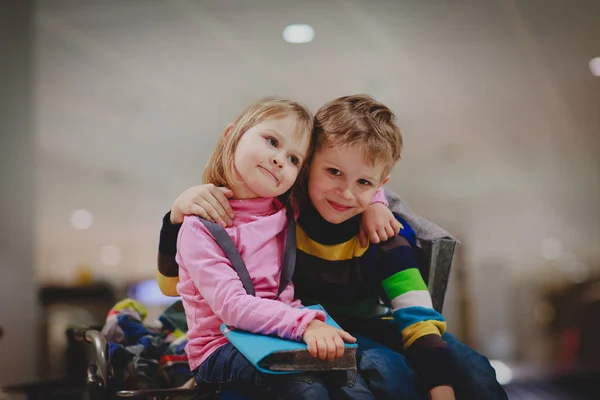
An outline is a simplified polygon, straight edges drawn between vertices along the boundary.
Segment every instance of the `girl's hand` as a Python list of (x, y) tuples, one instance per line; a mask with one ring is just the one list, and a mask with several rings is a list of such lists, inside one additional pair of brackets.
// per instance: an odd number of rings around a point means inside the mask
[(302, 337), (303, 341), (307, 344), (309, 353), (314, 357), (323, 360), (333, 361), (336, 358), (341, 357), (344, 353), (344, 342), (353, 343), (357, 340), (345, 330), (338, 329), (323, 322), (315, 319), (309, 323)]
[(359, 236), (360, 242), (362, 246), (366, 246), (368, 244), (368, 240), (375, 244), (385, 241), (398, 234), (400, 230), (400, 224), (385, 204), (381, 203), (374, 203), (369, 205), (363, 213)]
[(217, 187), (211, 183), (192, 187), (183, 192), (175, 201), (172, 206), (170, 219), (172, 224), (182, 223), (185, 215), (197, 215), (203, 218), (219, 224), (224, 227), (231, 225), (234, 214), (227, 199), (234, 194), (230, 189), (222, 187)]

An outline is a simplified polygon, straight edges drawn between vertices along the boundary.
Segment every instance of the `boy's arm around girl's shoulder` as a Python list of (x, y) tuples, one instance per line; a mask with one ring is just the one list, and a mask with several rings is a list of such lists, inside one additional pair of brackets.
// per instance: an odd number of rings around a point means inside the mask
[(158, 249), (159, 263), (161, 262), (161, 258), (166, 259), (171, 259), (174, 263), (177, 252), (177, 240), (182, 224), (175, 224), (171, 223), (170, 216), (171, 212), (169, 211), (163, 218), (160, 232)]
[[(181, 268), (185, 269), (195, 288), (207, 302), (212, 311), (226, 324), (247, 331), (265, 334), (272, 334), (284, 338), (295, 340), (300, 340), (308, 324), (314, 319), (325, 320), (324, 312), (293, 307), (281, 301), (262, 298), (247, 294), (237, 273), (233, 268), (229, 260), (199, 219), (195, 217), (186, 217), (182, 226), (177, 243), (178, 259)], [(185, 282), (181, 282), (180, 286), (185, 286)]]
[(177, 239), (181, 224), (172, 224), (170, 218), (170, 211), (163, 217), (159, 240), (157, 263), (157, 282), (160, 289), (163, 294), (169, 296), (179, 296), (176, 287), (178, 280), (179, 268), (176, 261), (177, 245)]

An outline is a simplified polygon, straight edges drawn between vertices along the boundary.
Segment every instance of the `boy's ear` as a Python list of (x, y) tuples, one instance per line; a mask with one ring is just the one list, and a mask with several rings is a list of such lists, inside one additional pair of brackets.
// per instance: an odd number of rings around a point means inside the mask
[(380, 184), (380, 186), (384, 186), (389, 180), (391, 176), (392, 175), (389, 175), (385, 178), (384, 178)]

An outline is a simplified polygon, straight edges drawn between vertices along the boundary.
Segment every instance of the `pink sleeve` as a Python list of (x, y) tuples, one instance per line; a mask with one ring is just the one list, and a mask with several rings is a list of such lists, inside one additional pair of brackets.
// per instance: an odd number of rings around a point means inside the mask
[(300, 340), (309, 322), (316, 318), (324, 321), (324, 313), (311, 310), (295, 308), (280, 301), (261, 298), (247, 294), (236, 272), (230, 262), (214, 239), (198, 219), (189, 217), (184, 220), (179, 236), (178, 247), (181, 262), (187, 270), (194, 284), (215, 314), (226, 324), (244, 330), (265, 334), (272, 334), (284, 338)]
[(287, 299), (289, 302), (290, 306), (294, 308), (298, 308), (303, 306), (300, 300), (298, 299), (294, 299), (295, 292), (294, 287), (292, 282), (291, 281), (281, 294), (280, 297), (283, 300)]
[(382, 203), (387, 206), (389, 206), (388, 202), (385, 196), (383, 186), (382, 186), (377, 189), (377, 190), (370, 204), (378, 203), (378, 202)]

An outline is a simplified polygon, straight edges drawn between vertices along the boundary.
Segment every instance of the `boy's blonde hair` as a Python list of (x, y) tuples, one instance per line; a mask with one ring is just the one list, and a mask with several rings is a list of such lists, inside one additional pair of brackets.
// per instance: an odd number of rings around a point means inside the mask
[(396, 118), (393, 112), (386, 106), (367, 95), (361, 94), (341, 97), (326, 104), (319, 109), (315, 116), (314, 132), (315, 142), (315, 152), (321, 149), (331, 147), (339, 148), (357, 146), (362, 149), (367, 161), (373, 164), (381, 162), (385, 165), (382, 179), (386, 177), (400, 158), (403, 144), (400, 128), (396, 124)]
[[(241, 113), (236, 118), (221, 135), (217, 143), (215, 150), (209, 159), (203, 174), (203, 182), (231, 188), (234, 184), (239, 183), (236, 175), (234, 163), (234, 155), (241, 137), (250, 128), (268, 119), (291, 117), (295, 117), (298, 123), (296, 135), (305, 134), (311, 135), (313, 124), (313, 117), (308, 109), (296, 102), (276, 97), (267, 97), (254, 102)], [(312, 151), (313, 142), (311, 137), (306, 159)]]

